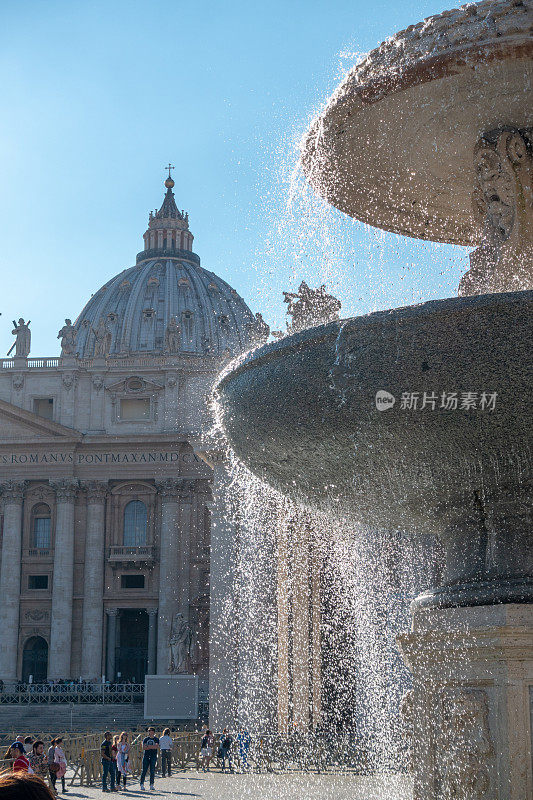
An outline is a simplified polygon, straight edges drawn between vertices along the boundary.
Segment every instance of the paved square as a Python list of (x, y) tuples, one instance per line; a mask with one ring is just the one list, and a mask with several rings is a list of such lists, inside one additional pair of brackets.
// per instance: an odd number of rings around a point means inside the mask
[(124, 800), (129, 797), (135, 800), (154, 798), (179, 798), (185, 800), (248, 800), (253, 797), (262, 800), (338, 800), (412, 800), (411, 780), (403, 776), (360, 777), (351, 775), (333, 774), (320, 775), (308, 774), (257, 774), (237, 775), (214, 773), (207, 774), (190, 771), (177, 773), (169, 779), (156, 779), (155, 792), (141, 792), (138, 781), (132, 779), (129, 790), (106, 795), (99, 789), (92, 787), (69, 787), (67, 800), (74, 798), (81, 800), (113, 800), (119, 796)]

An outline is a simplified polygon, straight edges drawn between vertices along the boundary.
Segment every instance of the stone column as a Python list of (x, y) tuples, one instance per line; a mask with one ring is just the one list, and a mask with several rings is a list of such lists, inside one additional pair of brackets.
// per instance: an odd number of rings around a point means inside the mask
[(157, 484), (162, 506), (160, 540), (160, 569), (157, 650), (157, 674), (167, 674), (169, 662), (169, 640), (173, 615), (176, 611), (179, 599), (179, 589), (177, 580), (179, 543), (178, 527), (180, 494), (183, 484), (182, 479), (169, 478)]
[(7, 683), (15, 682), (17, 678), (17, 667), (21, 566), (22, 524), (22, 507), (25, 482), (8, 481), (1, 485), (3, 498), (4, 518), (0, 580), (0, 630), (2, 630), (0, 652), (0, 679)]
[(302, 732), (309, 730), (310, 716), (310, 600), (309, 565), (309, 543), (308, 530), (305, 523), (297, 521), (293, 528), (292, 542), (293, 556), (292, 562), (293, 572), (292, 578), (293, 588), (292, 617), (292, 676), (293, 722), (297, 729)]
[(105, 507), (107, 484), (96, 481), (89, 481), (85, 486), (87, 494), (87, 515), (85, 549), (83, 601), (81, 678), (91, 681), (100, 679), (102, 672), (103, 630), (103, 599), (105, 556), (104, 549)]
[(75, 479), (67, 478), (51, 483), (56, 493), (56, 524), (54, 544), (54, 561), (49, 666), (48, 677), (52, 679), (71, 678), (70, 671), (73, 593), (74, 565), (74, 506), (78, 483)]
[(533, 793), (531, 750), (531, 709), (533, 677), (533, 604), (500, 604), (489, 606), (446, 608), (415, 608), (411, 632), (398, 637), (404, 658), (413, 674), (413, 690), (403, 703), (404, 716), (412, 732), (412, 763), (415, 779), (414, 800), (439, 800), (452, 797), (461, 800), (531, 800)]
[(156, 674), (157, 654), (157, 620), (158, 608), (148, 608), (147, 611), (149, 619), (148, 636), (148, 655), (147, 674), (152, 675)]
[(180, 497), (179, 532), (179, 573), (178, 578), (179, 596), (178, 609), (183, 615), (186, 620), (189, 620), (190, 594), (190, 571), (191, 549), (192, 526), (197, 524), (193, 521), (193, 503), (196, 511), (195, 498), (193, 494), (195, 487), (195, 481), (188, 481), (184, 484), (183, 491)]
[(200, 454), (213, 469), (213, 501), (211, 512), (210, 585), (209, 688), (209, 725), (214, 730), (220, 730), (225, 727), (236, 729), (238, 706), (238, 611), (236, 593), (238, 578), (238, 535), (233, 516), (226, 505), (231, 481), (223, 449)]
[(111, 682), (115, 681), (116, 662), (117, 628), (118, 608), (106, 609), (106, 614), (108, 618), (107, 627), (107, 642), (106, 665), (106, 679)]

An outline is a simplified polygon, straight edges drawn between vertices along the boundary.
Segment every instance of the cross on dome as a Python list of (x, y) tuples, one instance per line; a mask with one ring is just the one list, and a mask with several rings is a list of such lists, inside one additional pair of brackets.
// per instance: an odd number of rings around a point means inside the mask
[(171, 176), (171, 170), (175, 169), (175, 168), (169, 161), (169, 164), (164, 168), (169, 170), (168, 171), (168, 177), (165, 181), (165, 185), (168, 189), (172, 189), (173, 188), (175, 184)]

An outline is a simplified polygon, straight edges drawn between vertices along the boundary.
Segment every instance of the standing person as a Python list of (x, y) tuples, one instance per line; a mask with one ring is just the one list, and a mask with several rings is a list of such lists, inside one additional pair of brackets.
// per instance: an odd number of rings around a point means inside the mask
[(49, 773), (48, 766), (48, 762), (44, 752), (44, 742), (40, 740), (36, 740), (33, 744), (32, 748), (32, 752), (28, 759), (30, 767), (33, 773), (44, 780)]
[(144, 780), (149, 769), (150, 790), (154, 791), (155, 770), (157, 759), (157, 754), (159, 747), (159, 740), (155, 735), (155, 728), (149, 726), (148, 734), (143, 740), (142, 744), (144, 753), (143, 757), (141, 778), (140, 779), (140, 789), (145, 792)]
[(250, 734), (245, 730), (241, 729), (237, 737), (238, 744), (239, 750), (239, 755), (241, 766), (241, 771), (247, 771), (249, 767), (248, 760), (248, 756), (251, 740)]
[(57, 794), (56, 790), (57, 772), (60, 766), (54, 762), (56, 739), (52, 739), (49, 747), (47, 753), (47, 761), (48, 765), (50, 786), (53, 792)]
[(120, 778), (122, 775), (124, 790), (127, 790), (126, 784), (126, 780), (129, 769), (129, 756), (130, 746), (127, 732), (123, 731), (120, 736), (118, 743), (117, 768), (118, 770), (118, 787), (120, 787)]
[(24, 745), (17, 741), (11, 745), (10, 752), (10, 756), (13, 760), (12, 771), (13, 773), (20, 772), (28, 772), (29, 768), (29, 761), (24, 752)]
[(67, 767), (66, 757), (62, 748), (62, 737), (56, 737), (55, 743), (54, 762), (60, 766), (56, 774), (56, 778), (61, 778), (62, 786), (62, 792), (66, 794), (67, 790), (65, 784), (65, 775)]
[(159, 745), (161, 753), (161, 761), (162, 777), (165, 778), (167, 771), (170, 778), (171, 774), (171, 753), (173, 744), (169, 728), (165, 728), (162, 735), (159, 740)]
[(113, 741), (111, 751), (112, 749), (113, 766), (115, 773), (115, 783), (120, 784), (120, 777), (118, 773), (118, 764), (117, 760), (118, 754), (118, 744), (119, 736), (118, 734), (113, 737)]
[(203, 735), (201, 742), (201, 749), (200, 753), (202, 760), (202, 769), (204, 772), (209, 771), (209, 766), (213, 751), (214, 738), (212, 733), (208, 728)]
[(227, 728), (225, 728), (220, 738), (219, 744), (220, 756), (222, 760), (222, 772), (226, 771), (225, 766), (226, 758), (228, 761), (228, 769), (233, 773), (231, 749), (233, 741), (233, 738), (230, 734)]
[(102, 791), (107, 793), (107, 776), (110, 776), (111, 791), (115, 791), (115, 772), (113, 764), (112, 751), (112, 732), (106, 731), (104, 735), (104, 739), (101, 745), (102, 775)]

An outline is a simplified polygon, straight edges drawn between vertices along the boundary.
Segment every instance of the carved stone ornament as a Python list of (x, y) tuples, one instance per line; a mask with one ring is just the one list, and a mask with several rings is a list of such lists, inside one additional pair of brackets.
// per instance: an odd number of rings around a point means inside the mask
[(63, 502), (71, 502), (75, 499), (79, 486), (79, 482), (77, 479), (68, 478), (64, 479), (61, 479), (57, 481), (49, 481), (56, 494), (56, 500), (58, 503)]
[(175, 373), (168, 373), (167, 376), (166, 383), (167, 387), (172, 389), (176, 386), (177, 382), (177, 374)]
[(45, 621), (49, 619), (49, 613), (47, 610), (37, 609), (31, 609), (26, 611), (24, 615), (25, 619), (30, 620), (37, 622), (41, 621)]
[(69, 392), (75, 384), (76, 378), (73, 373), (64, 373), (62, 380), (62, 384), (66, 391)]
[(474, 211), (481, 217), (483, 228), (482, 244), (470, 255), (471, 267), (460, 282), (459, 295), (471, 295), (485, 293), (533, 289), (533, 129), (521, 130), (508, 127), (485, 133), (478, 142), (474, 151), (475, 187), (473, 198)]
[(442, 690), (441, 697), (442, 721), (439, 742), (437, 746), (437, 766), (439, 774), (439, 791), (437, 795), (439, 800), (483, 800), (487, 798), (491, 784), (490, 763), (495, 754), (489, 724), (488, 693), (483, 689), (456, 688)]
[(87, 503), (104, 503), (106, 498), (108, 488), (107, 483), (96, 481), (87, 481), (81, 487), (86, 490)]
[(102, 389), (102, 388), (104, 384), (104, 376), (100, 374), (94, 374), (92, 377), (92, 383), (97, 393), (98, 392)]
[(21, 373), (15, 373), (12, 378), (12, 383), (14, 390), (19, 391), (23, 388), (24, 384), (24, 375)]
[(50, 489), (49, 485), (40, 484), (40, 485), (30, 487), (28, 490), (27, 495), (29, 497), (33, 500), (43, 501), (48, 498), (50, 493)]
[(191, 482), (183, 478), (167, 478), (163, 480), (156, 482), (158, 492), (162, 499), (162, 502), (171, 502), (180, 499), (187, 499), (191, 490)]
[(2, 499), (5, 504), (18, 504), (22, 503), (24, 493), (27, 483), (26, 481), (15, 481), (9, 480), (0, 484), (0, 488), (2, 493)]

